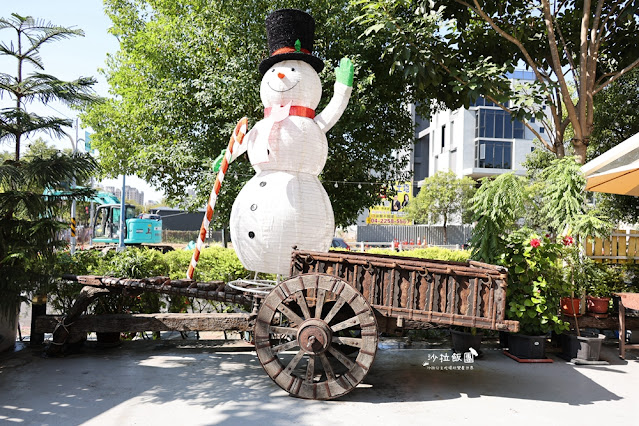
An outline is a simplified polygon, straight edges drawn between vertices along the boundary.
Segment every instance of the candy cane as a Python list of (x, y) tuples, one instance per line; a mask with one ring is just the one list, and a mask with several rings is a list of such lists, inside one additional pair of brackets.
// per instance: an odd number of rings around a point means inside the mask
[(238, 151), (245, 151), (245, 147), (242, 145), (243, 139), (247, 131), (247, 118), (245, 117), (238, 122), (232, 135), (217, 175), (216, 180), (207, 205), (206, 212), (204, 216), (194, 252), (186, 275), (187, 279), (193, 279), (194, 271), (197, 265), (202, 247), (208, 231), (210, 222), (212, 218), (216, 201), (223, 181), (229, 165), (241, 152)]

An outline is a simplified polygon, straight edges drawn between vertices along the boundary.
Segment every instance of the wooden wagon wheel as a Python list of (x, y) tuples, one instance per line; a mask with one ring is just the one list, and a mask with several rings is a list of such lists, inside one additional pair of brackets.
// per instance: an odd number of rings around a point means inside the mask
[(255, 346), (259, 360), (268, 375), (282, 388), (294, 396), (309, 399), (332, 399), (348, 393), (364, 379), (375, 357), (378, 339), (376, 318), (371, 307), (359, 292), (344, 281), (331, 275), (312, 273), (297, 276), (282, 282), (265, 298), (259, 311), (255, 325)]

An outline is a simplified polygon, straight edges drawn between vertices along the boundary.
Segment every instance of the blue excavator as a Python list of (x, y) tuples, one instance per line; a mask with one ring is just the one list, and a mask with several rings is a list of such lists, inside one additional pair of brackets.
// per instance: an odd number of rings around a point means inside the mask
[[(126, 204), (125, 207), (125, 232), (124, 245), (158, 244), (162, 242), (162, 221), (158, 215), (136, 215), (134, 206)], [(92, 243), (119, 243), (120, 227), (121, 203), (113, 202), (102, 204), (97, 207), (91, 225), (93, 233)]]

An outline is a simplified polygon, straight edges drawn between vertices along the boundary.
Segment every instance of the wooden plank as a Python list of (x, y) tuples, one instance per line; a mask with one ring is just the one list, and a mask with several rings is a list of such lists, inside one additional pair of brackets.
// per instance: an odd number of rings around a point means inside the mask
[(603, 248), (603, 240), (600, 238), (595, 238), (594, 256), (591, 258), (596, 259), (600, 256), (604, 255)]
[(609, 239), (607, 239), (603, 241), (603, 250), (602, 254), (607, 257), (611, 256), (611, 240)]
[[(465, 315), (458, 315), (445, 312), (439, 312), (412, 310), (401, 308), (392, 307), (390, 309), (384, 306), (378, 305), (371, 306), (378, 312), (375, 313), (392, 317), (407, 317), (414, 321), (431, 322), (435, 324), (455, 325), (467, 327), (475, 327), (485, 329), (516, 332), (519, 331), (519, 322), (509, 320), (497, 321), (493, 318), (472, 317)], [(404, 322), (404, 328), (408, 329), (410, 327)]]
[[(154, 314), (122, 314), (100, 315), (87, 315), (81, 316), (71, 325), (66, 326), (71, 332), (131, 332), (154, 331), (219, 331), (230, 330), (249, 331), (252, 327), (249, 314), (235, 313), (158, 313)], [(38, 332), (53, 332), (63, 317), (55, 314), (37, 317), (35, 327)]]
[(637, 253), (639, 239), (639, 231), (635, 230), (630, 230), (630, 235), (628, 243), (628, 248), (627, 255), (628, 257), (636, 259), (638, 257), (639, 253)]
[(594, 239), (591, 237), (587, 237), (586, 240), (585, 244), (585, 248), (586, 256), (590, 257), (594, 255)]
[[(610, 254), (613, 258), (617, 256), (618, 256), (619, 237), (618, 235), (614, 235), (610, 237), (611, 243), (611, 250)], [(616, 259), (611, 262), (613, 263), (619, 263), (618, 259)]]

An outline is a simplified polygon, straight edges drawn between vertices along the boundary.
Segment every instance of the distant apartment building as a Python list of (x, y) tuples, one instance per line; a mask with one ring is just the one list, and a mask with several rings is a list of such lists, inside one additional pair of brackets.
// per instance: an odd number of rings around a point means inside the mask
[[(144, 205), (144, 192), (137, 189), (129, 186), (125, 186), (125, 201), (130, 200), (140, 205)], [(121, 199), (121, 188), (118, 188), (110, 186), (105, 186), (103, 189), (104, 191), (112, 194)]]
[[(468, 109), (445, 110), (436, 113), (428, 120), (415, 116), (415, 141), (413, 153), (414, 190), (417, 195), (420, 182), (425, 178), (433, 175), (438, 171), (451, 170), (459, 176), (467, 176), (477, 179), (513, 171), (522, 175), (525, 171), (521, 164), (534, 147), (533, 143), (534, 135), (521, 121), (511, 119), (509, 113), (480, 96)], [(509, 75), (512, 81), (519, 80), (534, 80), (534, 73), (526, 71), (517, 71)], [(531, 119), (530, 124), (543, 134), (544, 128)]]

